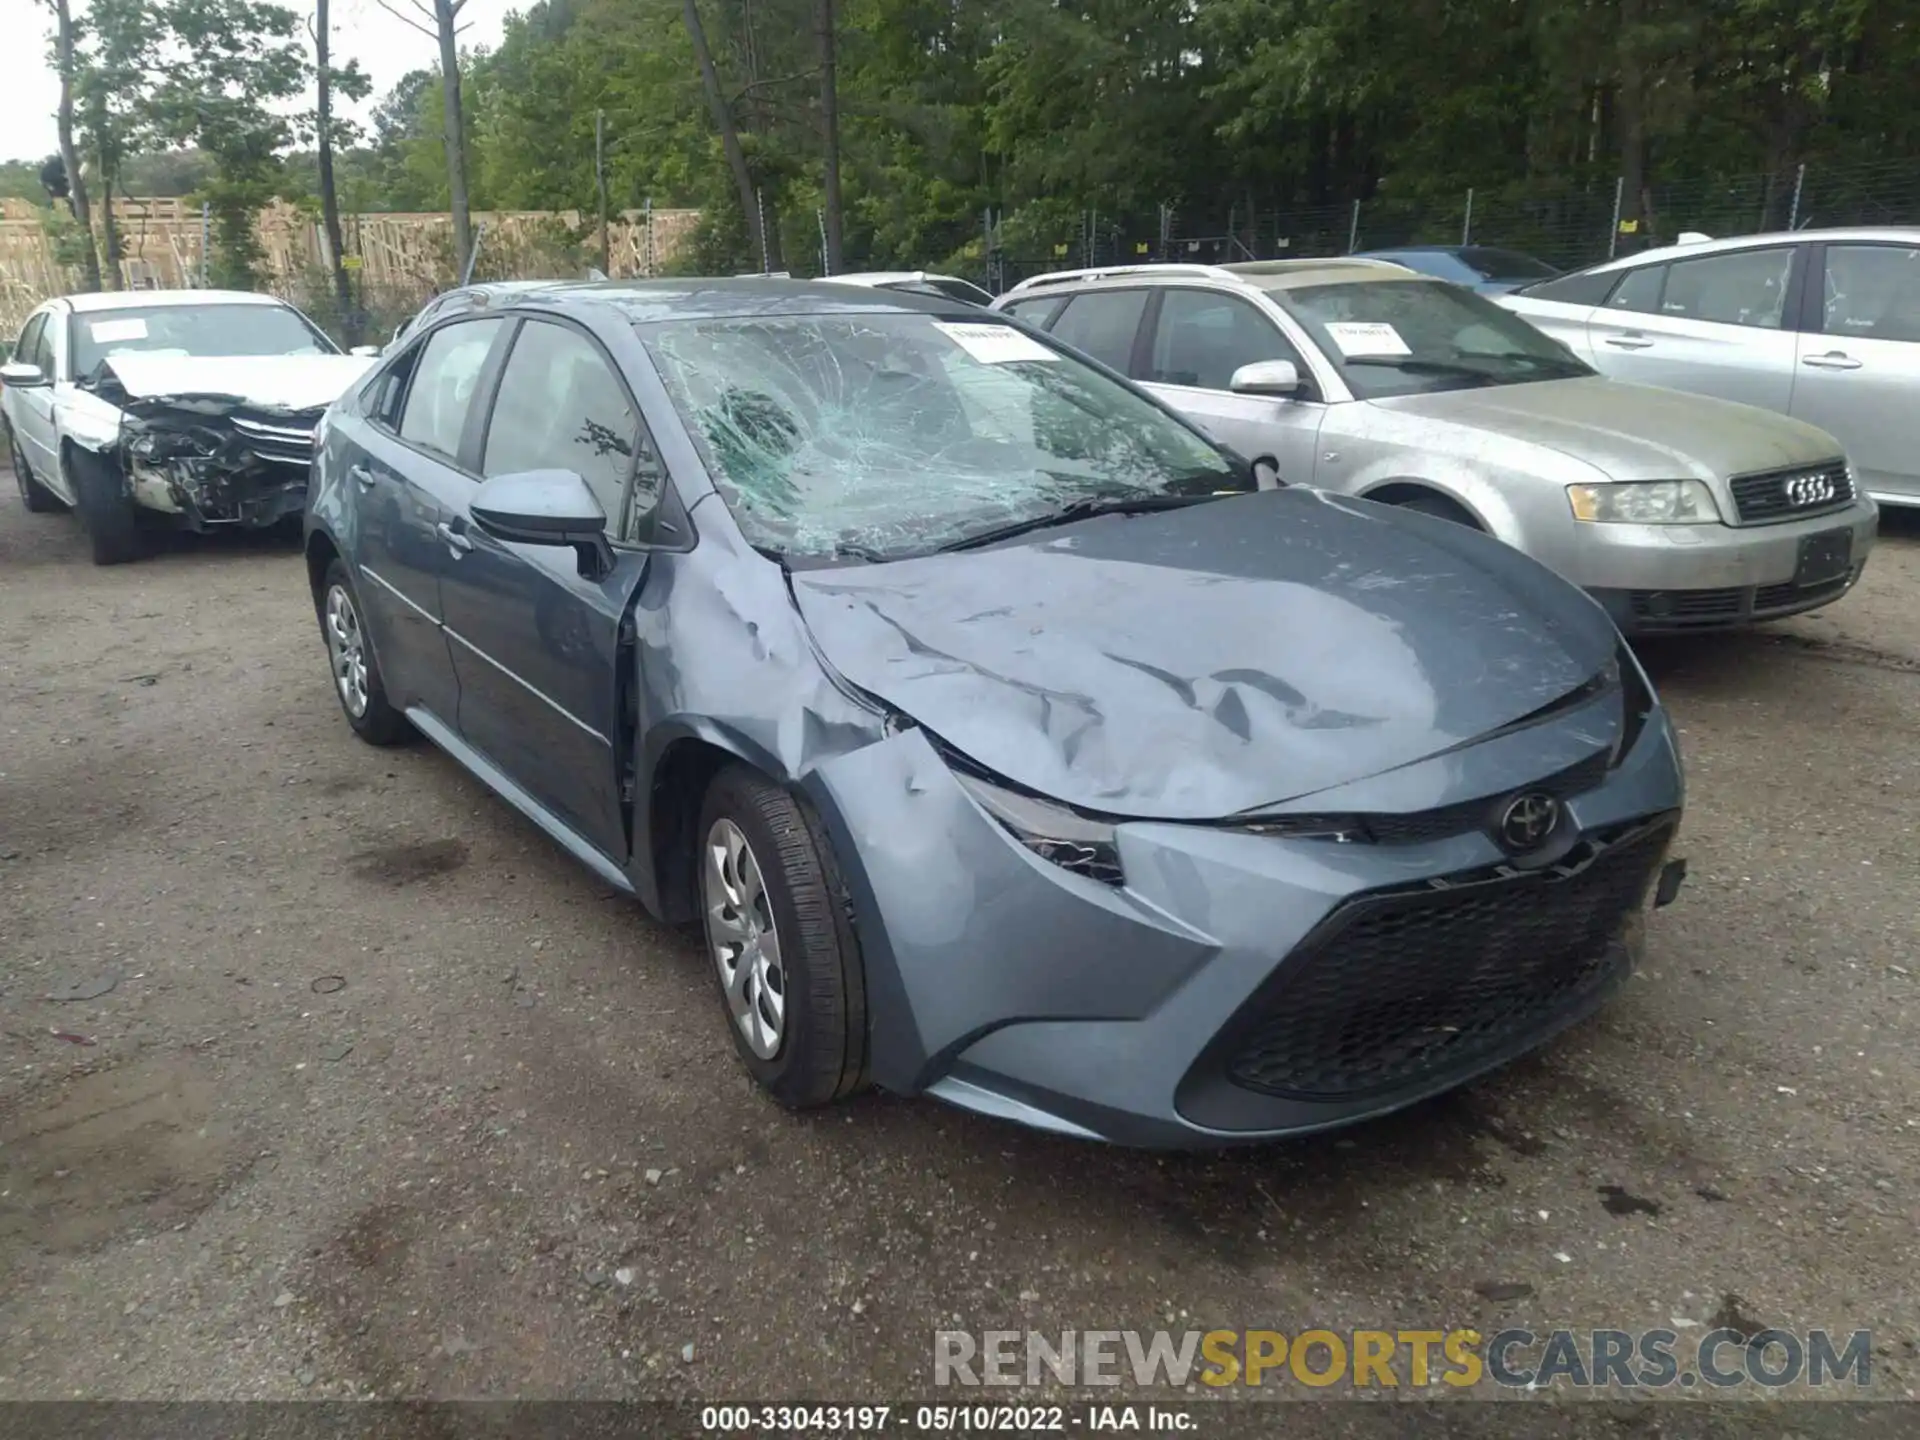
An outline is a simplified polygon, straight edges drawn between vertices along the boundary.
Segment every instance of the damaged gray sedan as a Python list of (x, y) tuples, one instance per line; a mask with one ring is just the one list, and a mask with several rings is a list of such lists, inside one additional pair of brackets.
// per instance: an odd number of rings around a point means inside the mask
[(1019, 325), (934, 296), (747, 278), (570, 286), (432, 324), (327, 414), (307, 521), (308, 574), (335, 690), (352, 730), (377, 745), (425, 733), (620, 893), (701, 934), (725, 1025), (753, 1078), (788, 1106), (819, 1106), (875, 1084), (1075, 1136), (1182, 1148), (1274, 1137), (1354, 1122), (1456, 1085), (1531, 1049), (1593, 1010), (1633, 970), (1647, 908), (1673, 898), (1682, 780), (1673, 732), (1640, 667), (1596, 604), (1520, 552), (1446, 521), (1304, 489), (1260, 489), (1249, 467), (1135, 387)]
[(0, 377), (4, 435), (17, 486), (29, 511), (75, 510), (88, 534), (95, 563), (114, 564), (138, 558), (153, 528), (263, 528), (297, 520), (304, 506), (314, 427), (325, 407), (370, 368), (372, 350), (343, 355), (304, 315), (274, 298), (240, 291), (143, 291), (80, 295), (46, 302), (30, 316)]

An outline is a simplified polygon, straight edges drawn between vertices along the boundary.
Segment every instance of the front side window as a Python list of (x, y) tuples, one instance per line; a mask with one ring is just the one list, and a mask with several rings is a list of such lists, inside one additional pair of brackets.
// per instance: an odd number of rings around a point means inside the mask
[(131, 307), (75, 314), (71, 322), (73, 375), (77, 378), (91, 377), (107, 358), (124, 353), (204, 357), (247, 357), (338, 353), (336, 347), (296, 311), (280, 304), (219, 303)]
[(947, 547), (1000, 528), (1042, 519), (1075, 504), (1199, 498), (1254, 489), (1252, 475), (1171, 414), (1074, 358), (1005, 323), (942, 320), (920, 313), (834, 314), (651, 323), (638, 330), (724, 498), (751, 544), (786, 558), (892, 558)]
[(504, 369), (489, 422), (483, 469), (485, 476), (544, 469), (564, 469), (580, 474), (598, 499), (613, 534), (624, 534), (623, 513), (628, 478), (633, 471), (640, 425), (633, 401), (601, 352), (582, 334), (564, 325), (529, 320), (516, 337)]
[(1271, 320), (1243, 298), (1195, 289), (1169, 289), (1164, 294), (1151, 348), (1148, 380), (1159, 383), (1225, 391), (1230, 389), (1232, 376), (1242, 366), (1260, 361), (1289, 360), (1307, 374), (1297, 352)]
[(1650, 314), (1659, 314), (1661, 297), (1666, 281), (1667, 267), (1663, 265), (1646, 265), (1627, 271), (1606, 299), (1607, 308)]
[(1790, 246), (1732, 252), (1671, 263), (1660, 305), (1661, 314), (1700, 321), (1772, 329), (1781, 328), (1792, 253)]
[(1148, 297), (1146, 289), (1085, 292), (1071, 297), (1064, 311), (1050, 327), (1050, 333), (1056, 338), (1123, 374), (1129, 373), (1133, 349)]
[(422, 346), (406, 396), (398, 434), (404, 440), (454, 461), (458, 458), (465, 424), (482, 370), (502, 322), (498, 317), (453, 323), (431, 333)]
[(1011, 301), (999, 307), (1002, 312), (1016, 315), (1026, 323), (1046, 330), (1063, 304), (1063, 298), (1057, 295), (1043, 295)]
[(1829, 245), (1826, 249), (1822, 333), (1833, 336), (1920, 343), (1920, 248), (1894, 245)]
[(55, 378), (51, 373), (49, 363), (43, 363), (38, 354), (44, 334), (47, 328), (48, 316), (43, 313), (29, 318), (22, 330), (13, 351), (14, 357), (21, 363), (39, 365), (46, 379), (51, 380)]
[(1307, 329), (1328, 359), (1338, 366), (1353, 393), (1362, 399), (1587, 376), (1595, 373), (1562, 346), (1519, 317), (1472, 291), (1445, 282), (1369, 280), (1277, 290), (1274, 297)]

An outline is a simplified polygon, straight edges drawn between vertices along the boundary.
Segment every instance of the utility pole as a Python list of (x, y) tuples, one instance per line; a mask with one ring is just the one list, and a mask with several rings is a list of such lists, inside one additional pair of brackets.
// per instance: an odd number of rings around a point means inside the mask
[(598, 211), (601, 241), (602, 273), (611, 278), (609, 213), (605, 163), (604, 110), (596, 110), (595, 123), (595, 166), (598, 200)]

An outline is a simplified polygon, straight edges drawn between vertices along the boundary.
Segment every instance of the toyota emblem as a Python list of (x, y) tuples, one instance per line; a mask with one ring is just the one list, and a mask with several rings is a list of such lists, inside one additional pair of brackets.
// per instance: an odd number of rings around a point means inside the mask
[(1498, 822), (1498, 837), (1505, 848), (1516, 853), (1528, 852), (1545, 842), (1555, 829), (1560, 815), (1560, 803), (1554, 796), (1540, 792), (1528, 792), (1518, 796), (1508, 803)]
[(1802, 507), (1828, 502), (1835, 497), (1835, 486), (1831, 476), (1823, 472), (1791, 477), (1786, 486), (1788, 499), (1793, 506)]

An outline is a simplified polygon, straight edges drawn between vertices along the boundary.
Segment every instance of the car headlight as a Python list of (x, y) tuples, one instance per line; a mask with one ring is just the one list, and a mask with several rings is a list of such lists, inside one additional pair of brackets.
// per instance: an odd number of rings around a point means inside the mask
[(1034, 854), (1072, 872), (1111, 885), (1125, 883), (1113, 824), (1055, 803), (990, 783), (979, 776), (955, 769), (954, 777), (982, 808)]
[(1589, 523), (1700, 524), (1719, 523), (1720, 517), (1709, 488), (1701, 480), (1685, 480), (1567, 485), (1568, 499), (1576, 520)]

